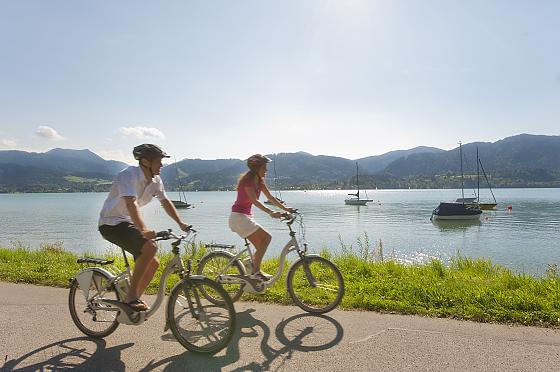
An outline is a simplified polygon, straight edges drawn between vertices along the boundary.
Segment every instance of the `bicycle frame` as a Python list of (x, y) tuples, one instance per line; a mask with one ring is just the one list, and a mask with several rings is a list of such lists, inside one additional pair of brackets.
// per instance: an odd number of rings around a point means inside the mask
[[(289, 230), (290, 239), (283, 248), (280, 255), (280, 260), (278, 268), (270, 280), (263, 282), (263, 292), (266, 288), (275, 284), (281, 276), (286, 257), (291, 251), (296, 251), (301, 259), (307, 256), (312, 256), (307, 253), (307, 242), (303, 242), (304, 247), (302, 250), (296, 238), (296, 234), (292, 229), (291, 224), (294, 221), (292, 220), (287, 223)], [(252, 260), (252, 254), (250, 244), (246, 238), (245, 241), (245, 248), (232, 257), (224, 269), (217, 275), (221, 276), (223, 283), (236, 284), (247, 282), (247, 280), (235, 275), (224, 275), (225, 271), (236, 261), (246, 252), (248, 252)]]
[[(117, 307), (116, 311), (120, 310), (116, 320), (122, 324), (139, 325), (154, 314), (160, 307), (165, 297), (165, 290), (168, 278), (171, 274), (176, 272), (180, 275), (182, 280), (185, 276), (194, 277), (198, 275), (190, 275), (190, 263), (188, 266), (186, 272), (177, 246), (174, 246), (174, 256), (165, 268), (162, 274), (155, 302), (147, 312), (134, 312), (126, 305), (121, 302), (127, 294), (118, 284), (120, 280), (125, 280), (130, 277), (130, 267), (126, 266), (126, 270), (116, 275), (105, 269), (98, 267), (87, 268), (78, 273), (75, 277), (87, 300), (89, 297), (89, 289), (93, 276), (93, 272), (98, 272), (109, 279), (105, 286), (100, 292), (95, 295), (96, 299), (92, 300), (93, 305), (107, 305), (113, 307)], [(114, 284), (118, 292), (120, 301), (111, 300), (103, 298), (104, 294), (113, 286)], [(184, 239), (189, 235), (188, 231)], [(104, 306), (103, 310), (108, 310)], [(138, 316), (133, 317), (134, 313)]]

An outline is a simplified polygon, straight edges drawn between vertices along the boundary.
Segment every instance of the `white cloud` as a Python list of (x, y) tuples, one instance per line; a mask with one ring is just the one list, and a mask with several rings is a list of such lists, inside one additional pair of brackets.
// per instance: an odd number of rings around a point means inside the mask
[(124, 136), (133, 136), (139, 139), (165, 139), (164, 134), (160, 130), (156, 128), (140, 127), (120, 127), (119, 132)]
[(35, 134), (39, 137), (55, 141), (62, 140), (64, 139), (56, 130), (50, 127), (46, 126), (39, 126), (35, 132)]
[(12, 149), (16, 147), (17, 145), (15, 141), (11, 139), (4, 138), (0, 138), (0, 149)]

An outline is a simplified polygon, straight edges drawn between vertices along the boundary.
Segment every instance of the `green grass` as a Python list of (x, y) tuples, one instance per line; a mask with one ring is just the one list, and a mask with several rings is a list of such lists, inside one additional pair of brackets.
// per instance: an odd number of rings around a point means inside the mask
[[(393, 261), (373, 262), (369, 257), (347, 251), (334, 257), (327, 252), (321, 253), (335, 262), (343, 274), (346, 291), (340, 308), (346, 309), (367, 310), (474, 320), (482, 322), (514, 323), (555, 327), (560, 326), (560, 279), (557, 268), (553, 266), (544, 277), (537, 277), (515, 273), (488, 260), (456, 256), (448, 266), (437, 260), (422, 265), (405, 265)], [(13, 249), (0, 249), (0, 280), (52, 286), (67, 287), (69, 279), (83, 267), (76, 263), (77, 255), (66, 251), (59, 245), (43, 245), (39, 250), (33, 250), (20, 246)], [(244, 294), (243, 300), (292, 304), (285, 287), (285, 278), (282, 278), (264, 294), (256, 295)], [(171, 253), (159, 256), (162, 266), (146, 292), (156, 293), (162, 269), (172, 257)], [(263, 262), (262, 269), (272, 274), (280, 261), (275, 258)], [(124, 263), (121, 254), (105, 254), (105, 258), (116, 259), (115, 266), (123, 269)], [(168, 288), (174, 285), (178, 276), (171, 276)], [(205, 252), (199, 249), (198, 258)]]

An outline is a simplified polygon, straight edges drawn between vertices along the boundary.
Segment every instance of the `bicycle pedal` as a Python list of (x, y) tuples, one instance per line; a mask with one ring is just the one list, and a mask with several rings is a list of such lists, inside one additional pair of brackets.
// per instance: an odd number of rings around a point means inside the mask
[(244, 286), (244, 291), (248, 293), (262, 293), (266, 290), (266, 286), (265, 286), (263, 281), (255, 279), (247, 278), (245, 279), (247, 282), (249, 284)]

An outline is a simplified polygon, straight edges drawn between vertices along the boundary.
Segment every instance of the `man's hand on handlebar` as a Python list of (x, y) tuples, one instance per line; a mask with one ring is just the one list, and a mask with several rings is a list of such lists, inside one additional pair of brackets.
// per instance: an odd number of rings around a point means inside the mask
[(156, 232), (153, 230), (143, 230), (141, 231), (140, 231), (143, 237), (151, 240), (156, 238)]

